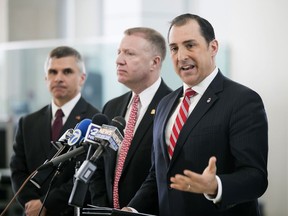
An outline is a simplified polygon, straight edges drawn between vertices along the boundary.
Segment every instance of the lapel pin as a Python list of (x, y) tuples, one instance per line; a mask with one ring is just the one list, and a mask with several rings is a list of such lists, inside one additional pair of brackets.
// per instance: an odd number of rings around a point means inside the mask
[(154, 115), (155, 113), (155, 109), (152, 109), (150, 114)]
[(81, 116), (79, 115), (78, 115), (74, 118), (78, 121), (80, 121), (81, 120)]
[(207, 103), (210, 103), (211, 102), (211, 98), (208, 98), (207, 101)]

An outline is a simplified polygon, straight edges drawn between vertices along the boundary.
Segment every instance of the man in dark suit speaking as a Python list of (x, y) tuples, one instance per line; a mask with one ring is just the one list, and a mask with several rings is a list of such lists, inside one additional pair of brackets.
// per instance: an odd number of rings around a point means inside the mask
[[(119, 208), (126, 206), (144, 181), (151, 165), (151, 154), (153, 121), (157, 104), (163, 97), (171, 92), (171, 90), (160, 77), (161, 67), (166, 54), (166, 46), (164, 37), (156, 31), (149, 28), (140, 27), (126, 30), (119, 46), (116, 62), (118, 81), (132, 90), (124, 94), (107, 102), (102, 111), (110, 118), (117, 116), (123, 116), (126, 121), (125, 136), (118, 152), (109, 149), (102, 159), (98, 163), (97, 170), (94, 180), (90, 185), (90, 191), (92, 195), (92, 201), (95, 205)], [(157, 213), (157, 209), (151, 209), (152, 213)]]
[[(56, 141), (67, 129), (74, 128), (76, 124), (85, 118), (91, 118), (96, 113), (100, 112), (81, 97), (81, 90), (86, 78), (85, 66), (82, 58), (78, 51), (70, 47), (63, 46), (53, 49), (50, 53), (45, 64), (45, 79), (49, 90), (52, 96), (52, 100), (50, 104), (39, 110), (20, 119), (17, 130), (13, 147), (14, 153), (12, 156), (10, 165), (12, 173), (12, 186), (15, 193), (18, 190), (28, 176), (42, 164), (46, 159), (50, 159), (57, 151), (50, 142), (51, 140)], [(48, 197), (44, 204), (44, 207), (41, 215), (73, 215), (73, 208), (67, 204), (73, 184), (73, 175), (75, 171), (75, 163), (70, 162), (64, 169), (53, 184)], [(31, 182), (27, 183), (17, 198), (19, 202), (25, 209), (25, 214), (31, 216), (37, 216), (40, 209), (51, 180), (51, 176), (44, 183), (40, 189), (36, 188)]]
[(154, 122), (153, 135), (153, 165), (146, 180), (128, 206), (140, 212), (148, 212), (150, 208), (158, 204), (161, 216), (222, 216), (227, 215), (232, 216), (260, 216), (257, 199), (265, 192), (268, 184), (267, 175), (268, 136), (267, 120), (263, 103), (259, 95), (254, 91), (225, 77), (216, 66), (215, 59), (218, 49), (218, 43), (215, 37), (213, 28), (208, 21), (196, 15), (188, 14), (183, 14), (172, 20), (168, 34), (168, 41), (170, 49), (170, 54), (174, 65), (174, 69), (183, 82), (183, 86), (161, 100), (157, 108)]

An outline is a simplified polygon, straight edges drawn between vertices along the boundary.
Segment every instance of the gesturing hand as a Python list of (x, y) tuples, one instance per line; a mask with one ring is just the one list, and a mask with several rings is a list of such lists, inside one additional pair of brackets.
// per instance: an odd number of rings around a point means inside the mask
[(216, 169), (217, 171), (216, 162), (216, 157), (212, 156), (209, 160), (209, 164), (205, 169), (202, 174), (198, 174), (189, 170), (184, 170), (183, 175), (181, 174), (177, 174), (173, 177), (170, 178), (171, 182), (170, 186), (175, 189), (178, 190), (196, 193), (200, 193), (207, 194), (211, 196), (216, 196), (218, 187), (216, 177)]

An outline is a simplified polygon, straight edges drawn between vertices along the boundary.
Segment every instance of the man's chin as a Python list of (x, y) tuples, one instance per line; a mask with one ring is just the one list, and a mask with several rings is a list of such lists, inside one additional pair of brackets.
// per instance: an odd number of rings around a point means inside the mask
[(54, 99), (59, 101), (66, 100), (67, 100), (67, 96), (63, 94), (54, 94), (52, 95)]

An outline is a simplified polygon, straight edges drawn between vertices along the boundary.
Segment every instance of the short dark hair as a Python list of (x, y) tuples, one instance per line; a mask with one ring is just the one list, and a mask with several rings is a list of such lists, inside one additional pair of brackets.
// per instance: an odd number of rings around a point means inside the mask
[(134, 28), (130, 28), (124, 31), (124, 34), (129, 35), (139, 35), (141, 36), (149, 42), (151, 43), (151, 44), (154, 48), (158, 56), (159, 55), (160, 55), (162, 63), (164, 61), (166, 54), (166, 45), (165, 38), (157, 31), (151, 28), (145, 27), (136, 27)]
[(47, 71), (48, 63), (51, 58), (60, 58), (74, 56), (77, 62), (77, 64), (79, 68), (80, 72), (85, 73), (86, 73), (85, 68), (84, 62), (82, 57), (80, 53), (75, 49), (71, 47), (67, 46), (59, 46), (50, 51), (50, 53), (49, 53), (44, 66), (45, 71)]
[(208, 43), (215, 39), (215, 35), (213, 27), (207, 20), (197, 15), (193, 14), (185, 13), (187, 14), (183, 14), (176, 17), (170, 22), (170, 26), (168, 32), (168, 39), (169, 37), (170, 31), (173, 26), (181, 26), (185, 24), (189, 21), (191, 20), (195, 20), (199, 25), (200, 27), (200, 31), (201, 35), (205, 38), (206, 42)]

